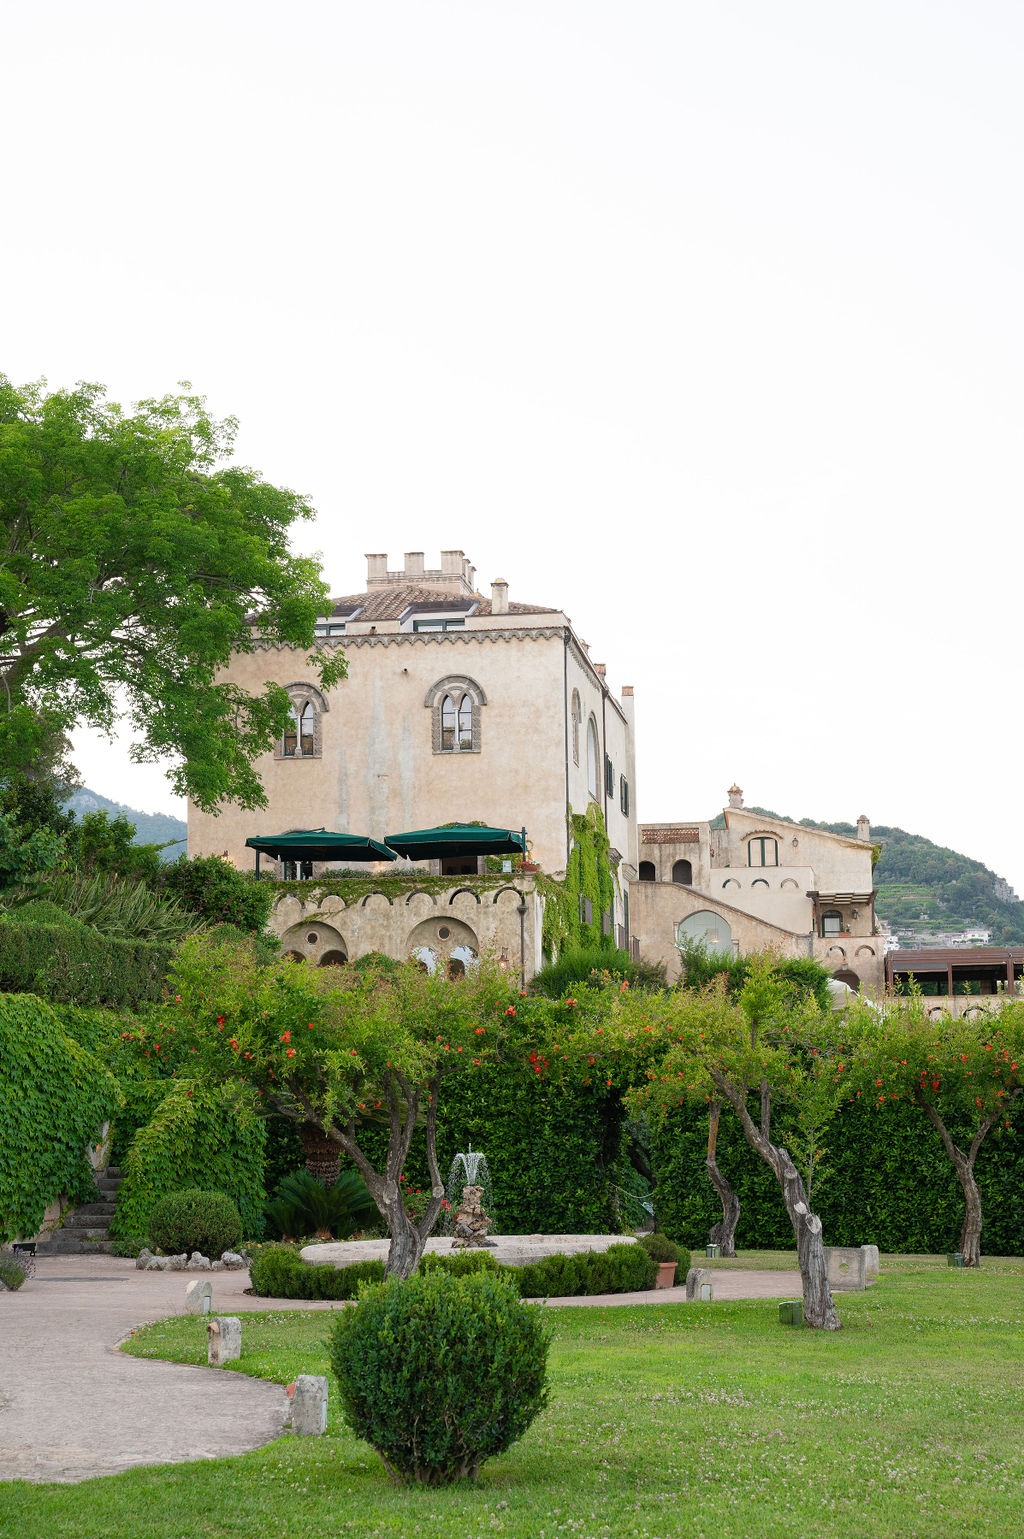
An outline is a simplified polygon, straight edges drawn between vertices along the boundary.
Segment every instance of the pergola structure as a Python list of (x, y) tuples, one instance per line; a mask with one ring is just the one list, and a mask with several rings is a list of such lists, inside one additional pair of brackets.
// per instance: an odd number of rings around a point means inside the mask
[(1013, 994), (1017, 984), (1024, 976), (1024, 947), (1002, 948), (990, 947), (958, 948), (891, 950), (885, 957), (886, 988), (892, 989), (899, 979), (904, 985), (911, 977), (924, 994), (952, 996), (958, 994), (992, 995), (1002, 992)]

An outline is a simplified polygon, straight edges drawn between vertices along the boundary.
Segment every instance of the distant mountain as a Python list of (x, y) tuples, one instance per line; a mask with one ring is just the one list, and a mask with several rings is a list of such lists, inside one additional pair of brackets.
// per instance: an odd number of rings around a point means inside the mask
[(160, 853), (163, 860), (173, 860), (186, 851), (187, 823), (173, 815), (145, 813), (115, 802), (87, 788), (83, 788), (74, 792), (64, 804), (79, 819), (89, 812), (106, 811), (112, 819), (122, 812), (135, 827), (134, 844), (177, 842)]
[[(881, 855), (873, 871), (877, 888), (876, 915), (890, 926), (905, 945), (924, 944), (941, 933), (988, 929), (991, 945), (1024, 945), (1024, 905), (1006, 881), (980, 862), (896, 827), (872, 826), (872, 841), (881, 847)], [(856, 837), (856, 825), (846, 822), (828, 823), (786, 818), (803, 826)], [(762, 808), (744, 809), (769, 817), (781, 816)], [(717, 826), (724, 826), (724, 819), (715, 819)]]

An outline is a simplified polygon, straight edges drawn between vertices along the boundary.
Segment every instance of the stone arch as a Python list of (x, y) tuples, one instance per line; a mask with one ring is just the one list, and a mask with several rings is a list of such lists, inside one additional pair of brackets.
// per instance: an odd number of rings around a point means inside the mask
[(672, 866), (672, 881), (679, 885), (692, 886), (693, 878), (691, 861), (687, 859), (679, 859)]
[(866, 955), (873, 958), (876, 954), (875, 949), (868, 945), (862, 945), (856, 949), (855, 957)]
[(421, 897), (427, 898), (431, 906), (436, 906), (436, 898), (424, 889), (414, 889), (408, 895), (405, 901), (407, 906), (411, 904), (414, 898)]
[(281, 945), (287, 953), (301, 960), (319, 964), (325, 953), (340, 952), (347, 961), (348, 947), (340, 931), (319, 919), (306, 918), (288, 928), (281, 937)]
[(780, 890), (792, 889), (793, 890), (799, 890), (799, 884), (794, 878), (784, 878), (780, 885)]
[(755, 878), (751, 884), (752, 888), (760, 887), (762, 886), (770, 890), (770, 884), (765, 878)]
[(379, 898), (389, 909), (392, 905), (392, 901), (384, 892), (375, 889), (365, 895), (361, 901), (360, 906), (365, 908), (369, 905), (372, 899)]
[(406, 953), (432, 973), (442, 968), (450, 974), (452, 961), (461, 962), (463, 972), (475, 963), (479, 954), (479, 944), (476, 934), (471, 927), (460, 920), (440, 915), (421, 920), (410, 932), (406, 944)]
[(722, 884), (723, 890), (731, 888), (741, 889), (741, 885), (737, 879), (733, 878), (727, 878)]
[(829, 947), (826, 956), (826, 962), (830, 964), (837, 961), (845, 963), (846, 959), (846, 952), (843, 947), (836, 945)]
[(833, 972), (833, 976), (836, 980), (845, 984), (854, 992), (859, 992), (860, 988), (860, 979), (858, 974), (848, 967), (842, 967)]
[(638, 873), (638, 880), (642, 882), (648, 882), (652, 883), (656, 881), (656, 871), (655, 862), (643, 860), (639, 862)]
[(524, 895), (517, 889), (511, 886), (504, 886), (495, 892), (492, 902), (493, 905), (497, 905), (500, 897), (509, 894), (515, 898), (517, 907), (520, 902), (524, 901)]
[(722, 916), (712, 911), (697, 911), (680, 921), (676, 929), (677, 943), (682, 940), (695, 940), (703, 943), (710, 952), (724, 955), (732, 952), (732, 930), (727, 920)]
[(346, 953), (340, 949), (328, 950), (320, 957), (318, 965), (321, 967), (332, 966), (342, 966), (348, 963), (348, 957)]
[(457, 898), (467, 895), (473, 899), (475, 903), (479, 906), (481, 902), (479, 895), (471, 889), (463, 888), (455, 891), (451, 896), (449, 900), (449, 906), (453, 905)]

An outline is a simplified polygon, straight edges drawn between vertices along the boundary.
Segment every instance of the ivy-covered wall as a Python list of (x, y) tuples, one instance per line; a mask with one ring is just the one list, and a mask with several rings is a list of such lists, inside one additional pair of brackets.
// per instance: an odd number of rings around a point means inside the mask
[[(610, 845), (601, 809), (593, 802), (584, 813), (570, 815), (571, 848), (564, 881), (541, 877), (537, 886), (546, 899), (543, 933), (543, 949), (546, 956), (554, 957), (564, 948), (582, 948), (615, 949), (614, 931), (605, 936), (602, 917), (612, 911), (618, 882), (609, 857)], [(588, 903), (590, 918), (586, 918)]]
[[(899, 1104), (876, 1109), (859, 1104), (844, 1106), (825, 1139), (828, 1174), (812, 1193), (812, 1205), (822, 1218), (825, 1243), (843, 1245), (877, 1244), (882, 1251), (939, 1254), (955, 1250), (964, 1214), (962, 1192), (936, 1133), (920, 1112)], [(675, 1109), (653, 1129), (656, 1170), (655, 1201), (659, 1225), (688, 1246), (704, 1248), (711, 1224), (721, 1217), (720, 1205), (705, 1172), (707, 1113), (696, 1106)], [(793, 1234), (777, 1185), (767, 1166), (750, 1151), (735, 1116), (726, 1109), (722, 1114), (717, 1145), (718, 1162), (736, 1190), (743, 1207), (736, 1240), (740, 1249), (793, 1248)], [(983, 1250), (989, 1254), (1024, 1255), (1024, 1118), (992, 1131), (978, 1156), (977, 1177), (983, 1196)]]
[(96, 1141), (103, 1122), (113, 1116), (120, 1100), (116, 1083), (100, 1062), (70, 1036), (45, 1002), (29, 995), (0, 995), (0, 1242), (36, 1233), (49, 1203), (63, 1193), (85, 1200), (95, 1191), (93, 1177), (86, 1158), (86, 1147)]
[(212, 1087), (173, 1078), (150, 1119), (135, 1134), (122, 1165), (122, 1179), (111, 1235), (129, 1240), (147, 1236), (149, 1213), (157, 1199), (169, 1192), (194, 1187), (219, 1190), (231, 1197), (241, 1211), (244, 1238), (260, 1238), (264, 1229), (263, 1217), (266, 1122), (257, 1115), (250, 1094), (233, 1084)]

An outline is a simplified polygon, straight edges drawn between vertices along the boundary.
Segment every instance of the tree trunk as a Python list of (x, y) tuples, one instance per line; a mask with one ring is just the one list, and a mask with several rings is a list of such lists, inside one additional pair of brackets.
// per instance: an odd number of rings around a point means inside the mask
[[(813, 1328), (836, 1330), (840, 1327), (828, 1281), (820, 1218), (810, 1212), (803, 1181), (789, 1154), (783, 1147), (774, 1145), (751, 1118), (747, 1109), (745, 1087), (738, 1086), (717, 1071), (712, 1070), (712, 1079), (723, 1097), (728, 1100), (739, 1118), (748, 1143), (773, 1171), (779, 1184), (794, 1231), (803, 1290), (803, 1311), (805, 1324)], [(762, 1116), (764, 1111), (762, 1091)]]
[(967, 1153), (955, 1144), (936, 1108), (927, 1101), (917, 1101), (938, 1132), (955, 1171), (965, 1198), (965, 1213), (959, 1245), (964, 1267), (979, 1267), (981, 1259), (980, 1243), (983, 1224), (981, 1194), (974, 1175), (977, 1153), (987, 1133), (999, 1118), (1000, 1113), (994, 1113), (984, 1120), (976, 1131)]
[(719, 1245), (722, 1257), (735, 1257), (735, 1235), (741, 1211), (739, 1199), (717, 1163), (716, 1145), (721, 1109), (721, 1101), (714, 1101), (709, 1108), (709, 1126), (706, 1165), (710, 1181), (717, 1192), (722, 1206), (722, 1218), (711, 1227), (709, 1234), (710, 1243)]

